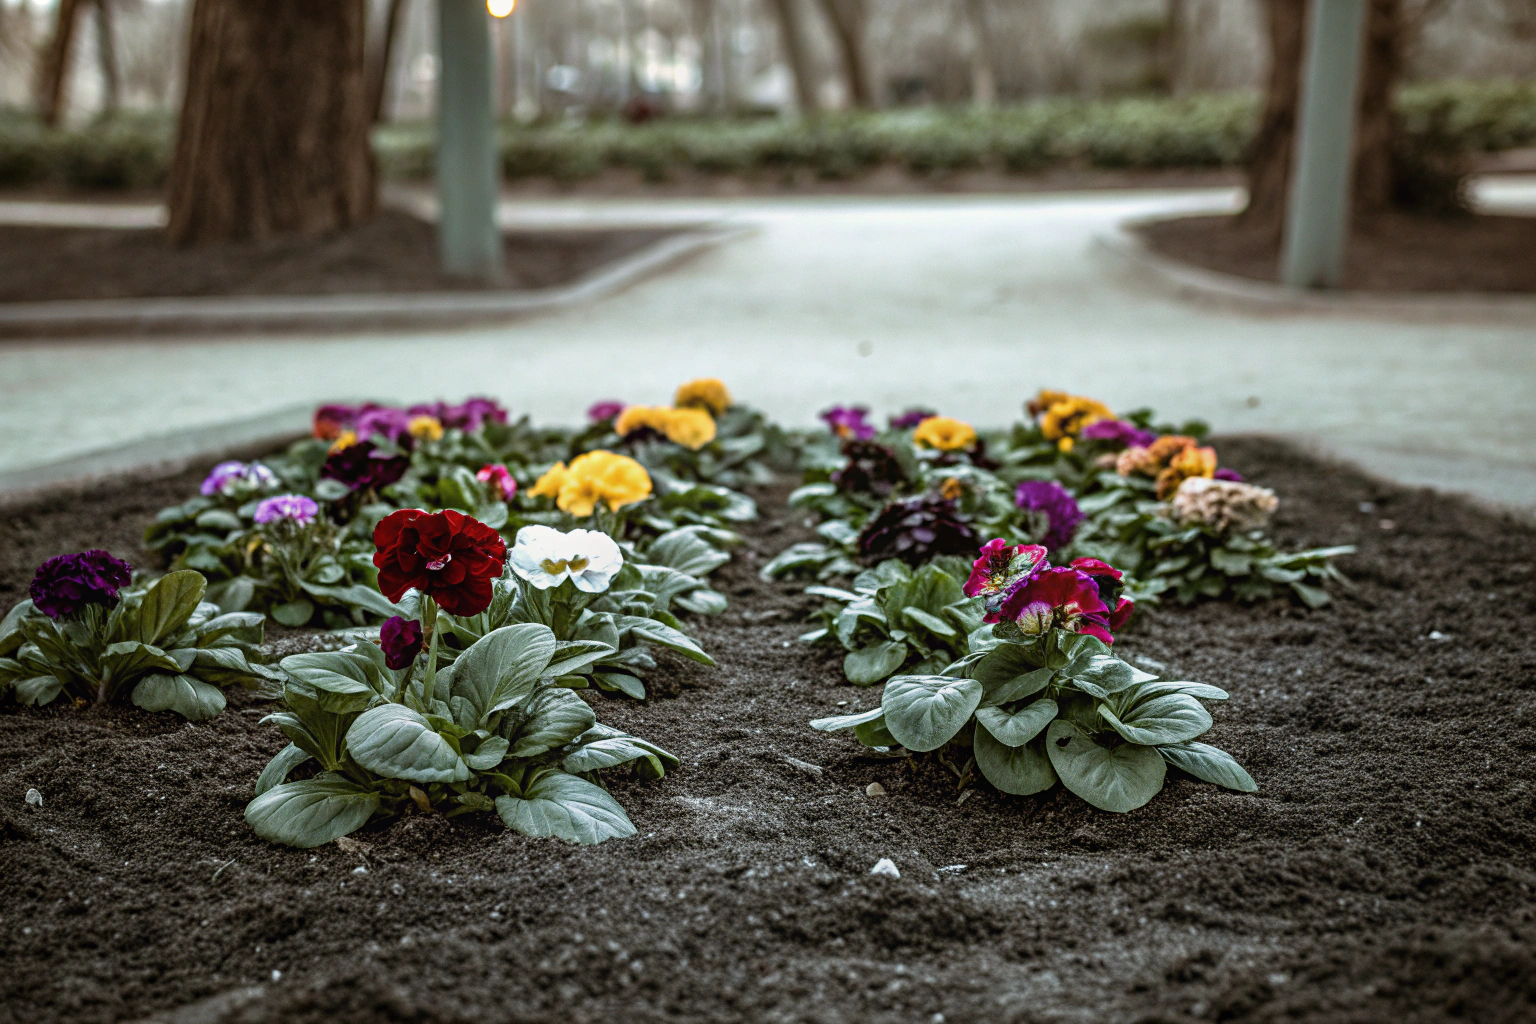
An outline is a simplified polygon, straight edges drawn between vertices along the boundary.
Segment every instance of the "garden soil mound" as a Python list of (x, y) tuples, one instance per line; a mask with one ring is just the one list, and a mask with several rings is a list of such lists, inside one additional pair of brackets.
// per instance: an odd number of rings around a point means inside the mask
[[(259, 842), (240, 817), (259, 769), (285, 741), (247, 698), (208, 724), (126, 709), (5, 710), (0, 734), (0, 1021), (132, 1021), (196, 1005), (183, 1020), (297, 1024), (308, 1022), (1019, 1022), (1532, 1022), (1536, 1012), (1536, 529), (1458, 499), (1386, 485), (1268, 439), (1227, 439), (1223, 459), (1283, 494), (1278, 535), (1288, 547), (1353, 542), (1361, 550), (1343, 563), (1355, 586), (1319, 613), (1282, 603), (1139, 611), (1120, 648), (1231, 691), (1208, 738), (1234, 753), (1263, 787), (1250, 796), (1175, 777), (1147, 807), (1123, 816), (1100, 813), (1060, 789), (1023, 799), (980, 789), (960, 803), (951, 777), (930, 762), (872, 757), (847, 736), (812, 732), (808, 719), (873, 706), (878, 694), (843, 682), (835, 654), (795, 643), (811, 604), (794, 585), (760, 582), (756, 567), (807, 530), (783, 510), (783, 489), (760, 494), (765, 515), (720, 579), (730, 610), (697, 626), (719, 669), (667, 659), (646, 704), (593, 697), (602, 719), (662, 743), (683, 758), (677, 773), (657, 783), (613, 782), (640, 835), (589, 849), (511, 834), (494, 821), (408, 815), (313, 852)], [(129, 557), (152, 511), (189, 493), (197, 473), (171, 480), (102, 488), (8, 512), (0, 524), (0, 603), (15, 601), (43, 556), (100, 544)], [(901, 878), (870, 875), (879, 858), (891, 858)]]
[(505, 232), (506, 273), (503, 281), (492, 284), (443, 275), (438, 264), (437, 228), (433, 224), (400, 211), (384, 210), (361, 225), (323, 239), (289, 238), (177, 248), (168, 243), (162, 230), (0, 225), (0, 302), (122, 298), (348, 294), (550, 288), (570, 283), (676, 232), (672, 229), (631, 229)]

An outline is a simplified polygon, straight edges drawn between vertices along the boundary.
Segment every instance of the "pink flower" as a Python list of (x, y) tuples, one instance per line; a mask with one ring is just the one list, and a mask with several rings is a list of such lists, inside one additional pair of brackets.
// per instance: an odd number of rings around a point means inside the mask
[(587, 411), (587, 418), (593, 423), (599, 423), (614, 419), (625, 409), (625, 403), (615, 400), (604, 400), (594, 403)]
[(972, 597), (989, 597), (1002, 593), (1012, 584), (1045, 565), (1046, 548), (1038, 545), (1024, 545), (1010, 546), (1002, 538), (988, 541), (981, 549), (980, 556), (974, 561), (972, 571), (963, 588), (965, 595)]
[(1009, 593), (1000, 610), (1000, 619), (1015, 622), (1023, 633), (1037, 635), (1054, 628), (1094, 635), (1108, 644), (1114, 641), (1108, 627), (1110, 610), (1100, 598), (1098, 588), (1091, 576), (1071, 567), (1051, 567), (1035, 573)]
[(518, 484), (504, 464), (486, 464), (476, 474), (477, 479), (483, 483), (492, 484), (500, 493), (504, 500), (509, 500), (517, 494)]
[(820, 418), (826, 422), (833, 433), (840, 438), (866, 440), (873, 438), (876, 432), (874, 427), (865, 421), (869, 411), (865, 406), (835, 406), (820, 414)]

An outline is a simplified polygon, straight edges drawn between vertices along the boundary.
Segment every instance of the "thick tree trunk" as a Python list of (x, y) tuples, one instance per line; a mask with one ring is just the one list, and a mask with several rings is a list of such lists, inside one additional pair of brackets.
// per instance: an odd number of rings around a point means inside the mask
[(385, 119), (385, 104), (398, 28), (407, 0), (389, 0), (380, 38), (371, 53), (368, 68), (368, 101), (372, 122), (377, 123)]
[(770, 0), (776, 17), (786, 57), (793, 77), (797, 102), (803, 114), (817, 111), (816, 86), (810, 64), (803, 24), (796, 0)]
[(38, 90), (38, 104), (39, 116), (45, 124), (53, 126), (58, 124), (62, 116), (66, 98), (66, 90), (71, 62), (73, 42), (77, 25), (80, 0), (59, 0), (53, 32), (45, 45), (39, 69)]
[(847, 92), (851, 106), (862, 109), (873, 106), (873, 99), (863, 41), (866, 14), (864, 0), (822, 0), (823, 9), (832, 28), (842, 65)]
[(187, 80), (169, 186), (169, 238), (177, 244), (264, 238), (285, 233), (317, 235), (342, 229), (372, 214), (376, 202), (375, 176), (369, 144), (370, 115), (364, 66), (366, 11), (364, 0), (196, 0), (192, 16)]
[(1400, 0), (1370, 0), (1367, 15), (1365, 50), (1363, 54), (1357, 118), (1352, 204), (1355, 216), (1368, 217), (1386, 211), (1394, 202), (1394, 132), (1393, 101), (1402, 66), (1403, 19)]
[(96, 0), (97, 45), (99, 66), (104, 85), (103, 110), (108, 113), (114, 113), (119, 107), (120, 75), (116, 43), (115, 18), (111, 0)]
[(1307, 6), (1306, 0), (1267, 0), (1266, 9), (1269, 34), (1270, 65), (1262, 120), (1248, 156), (1249, 203), (1240, 218), (1244, 224), (1260, 226), (1271, 234), (1277, 246), (1280, 240), (1293, 160), (1293, 144), (1298, 116)]

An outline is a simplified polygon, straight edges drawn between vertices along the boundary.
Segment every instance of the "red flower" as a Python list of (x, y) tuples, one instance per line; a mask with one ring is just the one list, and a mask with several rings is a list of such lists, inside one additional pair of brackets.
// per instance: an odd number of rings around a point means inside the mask
[(1109, 618), (1109, 628), (1114, 631), (1119, 631), (1130, 618), (1134, 610), (1134, 602), (1127, 598), (1121, 597)]
[(492, 600), (491, 580), (502, 575), (506, 553), (505, 541), (494, 529), (453, 509), (431, 514), (420, 510), (400, 510), (381, 520), (372, 535), (376, 548), (374, 563), (379, 569), (378, 588), (390, 601), (396, 601), (413, 588), (434, 599), (449, 615), (472, 616), (486, 609)]

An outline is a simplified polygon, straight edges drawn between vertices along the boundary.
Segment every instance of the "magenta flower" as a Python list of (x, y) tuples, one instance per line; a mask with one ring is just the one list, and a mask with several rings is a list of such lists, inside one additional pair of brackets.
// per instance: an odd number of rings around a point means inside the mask
[(1215, 472), (1213, 479), (1241, 483), (1246, 482), (1244, 475), (1234, 470), (1227, 468), (1218, 468)]
[(1113, 643), (1113, 636), (1109, 628), (1111, 610), (1099, 596), (1099, 590), (1091, 575), (1070, 567), (1050, 567), (1033, 574), (1011, 591), (1002, 603), (999, 620), (1014, 622), (1024, 634), (1041, 635), (1052, 628), (1093, 635), (1106, 643)]
[(924, 420), (937, 415), (935, 411), (920, 407), (914, 407), (897, 416), (889, 417), (888, 422), (891, 430), (902, 430), (913, 429)]
[(387, 667), (393, 670), (406, 669), (413, 663), (423, 646), (423, 630), (420, 621), (393, 616), (383, 623), (380, 633), (380, 646), (384, 653)]
[(979, 557), (974, 561), (972, 572), (963, 587), (964, 594), (971, 597), (990, 597), (1002, 593), (1013, 584), (1046, 564), (1046, 548), (1038, 545), (1009, 545), (999, 537), (982, 546)]
[(313, 522), (319, 510), (316, 502), (307, 496), (288, 494), (268, 498), (259, 503), (254, 514), (254, 522), (259, 525), (266, 525), (279, 520), (290, 520), (298, 525), (303, 526)]
[(117, 603), (119, 591), (131, 582), (131, 566), (103, 550), (95, 549), (80, 553), (56, 556), (47, 560), (37, 569), (29, 588), (29, 595), (35, 607), (53, 619), (77, 617), (88, 605), (95, 604), (110, 607)]
[(504, 464), (488, 464), (477, 471), (476, 478), (483, 483), (491, 484), (500, 494), (504, 500), (509, 500), (517, 494), (518, 484)]
[(867, 440), (874, 437), (876, 429), (865, 420), (870, 410), (864, 406), (835, 406), (819, 415), (824, 420), (835, 435), (844, 439)]
[(438, 420), (443, 427), (471, 432), (477, 431), (487, 422), (506, 423), (508, 412), (496, 400), (480, 397), (472, 397), (457, 405), (441, 402), (416, 404), (408, 408), (404, 414), (408, 419), (421, 416), (429, 416)]
[(1046, 524), (1041, 541), (1048, 549), (1057, 550), (1070, 542), (1085, 517), (1072, 495), (1056, 482), (1027, 480), (1019, 483), (1015, 495), (1016, 507), (1042, 515)]
[(590, 406), (586, 413), (589, 420), (594, 424), (616, 419), (625, 407), (625, 403), (615, 400), (601, 400)]
[(1159, 436), (1151, 431), (1144, 430), (1127, 421), (1110, 419), (1094, 421), (1082, 428), (1079, 437), (1085, 441), (1101, 441), (1121, 448), (1132, 447), (1149, 447)]
[(413, 415), (405, 410), (373, 405), (363, 407), (355, 419), (353, 429), (358, 438), (365, 442), (377, 434), (392, 443), (399, 443), (402, 438), (409, 438), (409, 426)]

